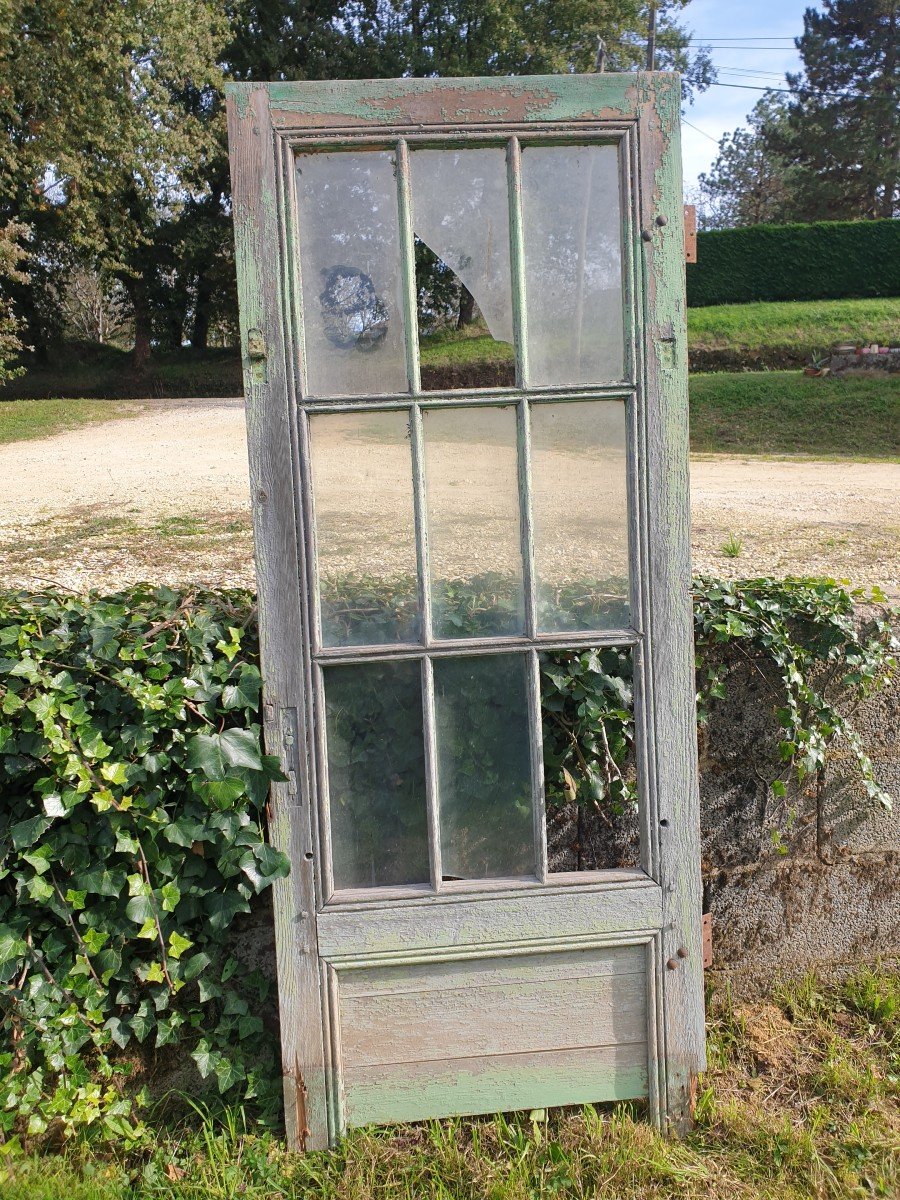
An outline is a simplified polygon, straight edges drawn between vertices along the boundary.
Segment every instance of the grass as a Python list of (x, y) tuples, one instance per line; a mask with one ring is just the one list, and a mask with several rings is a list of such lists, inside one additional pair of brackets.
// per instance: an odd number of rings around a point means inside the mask
[(142, 410), (140, 405), (120, 401), (56, 399), (0, 401), (0, 444), (41, 438), (88, 425), (135, 415)]
[[(798, 367), (840, 342), (888, 344), (900, 340), (900, 298), (741, 304), (688, 309), (688, 341), (693, 370), (725, 370)], [(240, 366), (235, 349), (213, 349), (201, 352), (188, 348), (154, 354), (146, 374), (136, 379), (131, 372), (128, 352), (112, 347), (74, 344), (61, 347), (49, 364), (32, 367), (26, 375), (0, 388), (0, 400), (34, 397), (207, 397), (240, 395), (242, 388)], [(497, 386), (511, 371), (513, 347), (488, 337), (482, 324), (460, 332), (452, 331), (421, 338), (421, 363), (426, 376), (436, 373), (440, 387), (442, 371), (454, 375), (453, 386), (479, 386), (478, 371), (484, 371), (484, 386)]]
[(697, 453), (793, 455), (897, 461), (900, 457), (900, 376), (830, 378), (808, 377), (797, 371), (716, 373), (690, 377), (691, 451)]
[(900, 298), (786, 302), (765, 302), (692, 308), (688, 309), (688, 337), (690, 350), (727, 350), (762, 356), (771, 351), (791, 352), (805, 358), (844, 342), (859, 344), (897, 344), (900, 340)]
[(725, 989), (710, 999), (708, 1026), (709, 1070), (700, 1082), (694, 1130), (682, 1141), (665, 1140), (647, 1125), (636, 1105), (551, 1111), (547, 1120), (533, 1114), (443, 1121), (351, 1133), (332, 1154), (289, 1155), (278, 1137), (254, 1127), (244, 1112), (229, 1111), (214, 1117), (205, 1109), (176, 1129), (157, 1129), (158, 1139), (141, 1154), (126, 1156), (115, 1147), (71, 1147), (68, 1153), (24, 1156), (14, 1142), (0, 1149), (0, 1195), (5, 1200), (228, 1200), (547, 1200), (572, 1197), (581, 1200), (719, 1200), (844, 1200), (851, 1197), (896, 1197), (900, 1192), (900, 972), (866, 968), (829, 987), (809, 977), (756, 1003), (736, 1004)]

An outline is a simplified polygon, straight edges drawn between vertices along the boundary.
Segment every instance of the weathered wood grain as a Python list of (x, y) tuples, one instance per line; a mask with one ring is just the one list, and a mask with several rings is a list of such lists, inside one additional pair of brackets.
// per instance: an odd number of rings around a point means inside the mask
[[(353, 973), (337, 973), (344, 1071), (366, 1065), (407, 1063), (579, 1048), (587, 1040), (596, 1046), (647, 1041), (646, 989), (643, 968), (635, 973), (593, 969), (599, 951), (586, 952), (587, 962), (567, 962), (568, 969), (555, 973), (552, 953), (539, 964), (534, 956), (512, 959), (506, 971), (489, 960), (474, 960), (459, 971), (460, 964), (420, 965), (416, 968), (381, 968), (386, 990), (379, 989), (375, 980), (369, 993), (347, 994), (343, 981)], [(392, 976), (397, 969), (404, 971), (406, 990), (396, 990)], [(632, 948), (642, 968), (640, 949)]]
[[(272, 788), (272, 837), (292, 857), (293, 875), (275, 889), (287, 1129), (295, 1145), (321, 1146), (350, 1124), (648, 1095), (653, 1116), (681, 1128), (690, 1114), (692, 1081), (704, 1064), (697, 799), (690, 614), (683, 252), (678, 135), (680, 88), (675, 76), (641, 73), (597, 76), (335, 82), (229, 86), (229, 116), (243, 351), (260, 597), (267, 748), (281, 757), (290, 781)], [(432, 891), (404, 889), (330, 895), (327, 829), (318, 829), (316, 740), (310, 587), (314, 550), (306, 445), (297, 428), (297, 408), (343, 412), (373, 399), (304, 400), (298, 254), (292, 213), (292, 144), (397, 147), (407, 331), (414, 330), (415, 283), (404, 140), (461, 143), (487, 134), (510, 142), (512, 253), (517, 331), (526, 329), (516, 171), (519, 138), (602, 138), (619, 144), (623, 175), (624, 291), (628, 384), (541, 392), (560, 401), (613, 394), (629, 397), (632, 598), (633, 630), (514, 641), (533, 658), (537, 647), (618, 644), (634, 647), (643, 871), (542, 878), (542, 864), (533, 880), (455, 883), (443, 881), (434, 853)], [(420, 406), (517, 401), (526, 418), (527, 355), (520, 335), (517, 389), (427, 395)], [(422, 655), (422, 646), (329, 652), (328, 659)], [(431, 843), (438, 844), (439, 797), (431, 779)], [(477, 653), (485, 648), (476, 641), (428, 652)], [(418, 385), (414, 335), (407, 364), (412, 392)], [(419, 528), (420, 560), (427, 562), (427, 530)], [(410, 404), (409, 396), (379, 399), (388, 408)], [(248, 353), (251, 334), (265, 356)], [(527, 515), (522, 546), (531, 553)], [(519, 449), (527, 469), (527, 435)]]
[(666, 1108), (673, 1129), (683, 1128), (690, 1118), (694, 1080), (705, 1065), (705, 1035), (702, 997), (701, 896), (699, 853), (699, 808), (694, 690), (688, 456), (687, 358), (680, 144), (680, 87), (675, 77), (649, 76), (640, 110), (640, 229), (635, 231), (634, 254), (643, 261), (644, 317), (644, 375), (639, 400), (643, 413), (646, 461), (647, 637), (645, 646), (651, 727), (650, 760), (654, 772), (659, 844), (658, 878), (662, 888), (664, 912), (660, 971)]
[[(279, 178), (265, 87), (253, 87), (228, 103), (243, 373), (247, 407), (249, 458), (259, 603), (265, 744), (268, 752), (278, 757), (289, 780), (271, 787), (270, 838), (292, 860), (291, 876), (275, 884), (274, 901), (286, 1122), (292, 1144), (311, 1147), (327, 1145), (324, 1042), (315, 921), (315, 878), (309, 851), (313, 838), (307, 714), (301, 654), (285, 654), (284, 647), (303, 645), (303, 630), (294, 483), (297, 429), (288, 380), (289, 362), (284, 333), (284, 303)], [(248, 344), (252, 330), (261, 334), (264, 357), (251, 359)]]
[(320, 913), (318, 920), (319, 953), (330, 961), (384, 954), (408, 953), (443, 947), (479, 947), (496, 944), (523, 945), (607, 936), (625, 940), (628, 934), (646, 937), (660, 928), (662, 921), (662, 892), (652, 881), (644, 880), (626, 885), (584, 885), (558, 890), (524, 890), (518, 895), (486, 893), (476, 897), (444, 895), (415, 902), (400, 901), (329, 908)]
[(347, 1068), (344, 1078), (344, 1120), (349, 1124), (381, 1123), (448, 1116), (639, 1098), (647, 1095), (647, 1047), (642, 1043), (598, 1047), (584, 1046), (579, 1049), (452, 1060), (439, 1065), (431, 1062)]

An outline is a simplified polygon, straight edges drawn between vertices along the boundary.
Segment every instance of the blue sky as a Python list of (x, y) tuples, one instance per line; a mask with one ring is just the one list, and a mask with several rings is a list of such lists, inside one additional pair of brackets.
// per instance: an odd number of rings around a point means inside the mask
[(739, 86), (713, 86), (685, 110), (682, 134), (685, 187), (695, 185), (699, 173), (708, 169), (715, 157), (719, 138), (743, 123), (761, 93), (744, 89), (749, 87), (784, 86), (784, 71), (798, 69), (799, 58), (791, 40), (803, 31), (802, 15), (807, 7), (822, 7), (811, 0), (692, 0), (680, 19), (694, 33), (696, 41), (712, 45), (713, 62), (719, 69), (719, 83)]

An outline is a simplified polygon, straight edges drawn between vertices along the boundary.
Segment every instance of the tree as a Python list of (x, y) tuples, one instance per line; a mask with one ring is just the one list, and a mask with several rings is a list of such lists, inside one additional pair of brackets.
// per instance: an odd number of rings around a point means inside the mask
[(26, 228), (14, 221), (0, 227), (0, 384), (22, 373), (22, 368), (13, 364), (23, 348), (20, 333), (20, 325), (15, 316), (9, 292), (9, 282), (25, 283), (27, 277), (22, 269), (25, 252), (21, 241), (27, 234)]
[(0, 216), (5, 206), (14, 207), (34, 229), (37, 258), (46, 253), (55, 238), (106, 279), (118, 279), (128, 292), (135, 322), (135, 364), (140, 367), (150, 352), (151, 296), (157, 264), (154, 242), (156, 230), (186, 203), (188, 174), (196, 182), (210, 148), (210, 129), (202, 114), (213, 104), (222, 80), (217, 59), (227, 28), (214, 0), (82, 0), (78, 3), (6, 1), (13, 14), (5, 28), (11, 32), (0, 51), (0, 110), (7, 166), (0, 184)]
[(787, 104), (777, 92), (769, 92), (758, 101), (748, 118), (748, 128), (741, 127), (720, 139), (718, 155), (709, 172), (699, 175), (698, 212), (701, 228), (712, 229), (764, 223), (781, 223), (793, 219), (795, 207), (796, 170), (788, 160), (772, 149), (771, 141), (775, 131), (783, 127), (787, 119)]
[(821, 12), (809, 7), (804, 14), (804, 34), (796, 41), (803, 63), (803, 72), (787, 77), (792, 96), (786, 124), (774, 130), (769, 142), (773, 150), (798, 167), (796, 215), (805, 220), (893, 217), (900, 214), (900, 81), (900, 0), (824, 0)]

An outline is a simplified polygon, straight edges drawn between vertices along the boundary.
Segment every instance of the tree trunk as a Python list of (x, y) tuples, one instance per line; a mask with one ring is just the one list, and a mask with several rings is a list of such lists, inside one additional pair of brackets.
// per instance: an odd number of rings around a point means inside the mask
[(213, 292), (213, 284), (206, 272), (201, 270), (197, 280), (196, 302), (191, 341), (192, 349), (206, 350), (208, 346), (210, 323), (211, 304)]
[(144, 279), (130, 279), (127, 283), (133, 311), (135, 338), (131, 359), (131, 367), (137, 375), (143, 372), (149, 360), (151, 352), (151, 323), (149, 299)]
[(462, 284), (459, 305), (459, 313), (457, 323), (457, 329), (460, 330), (472, 324), (474, 320), (475, 304), (475, 299), (471, 292)]

